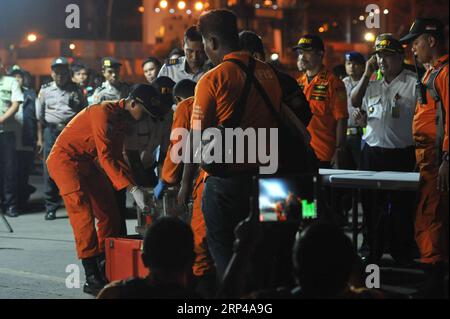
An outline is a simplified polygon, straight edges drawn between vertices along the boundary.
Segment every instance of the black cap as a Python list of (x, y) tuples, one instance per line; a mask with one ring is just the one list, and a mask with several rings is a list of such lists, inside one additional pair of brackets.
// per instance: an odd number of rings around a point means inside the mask
[(105, 57), (103, 58), (102, 59), (101, 64), (103, 68), (113, 68), (120, 67), (122, 64), (116, 59), (112, 57)]
[(19, 74), (23, 76), (25, 74), (25, 70), (24, 70), (18, 65), (13, 65), (9, 70), (8, 75), (13, 76), (17, 74)]
[(444, 33), (444, 26), (439, 20), (431, 18), (417, 18), (410, 28), (409, 33), (399, 40), (403, 43), (408, 43), (415, 40), (419, 36), (425, 33), (427, 33), (442, 37)]
[(129, 97), (134, 100), (143, 105), (150, 114), (155, 117), (163, 117), (170, 109), (171, 104), (167, 107), (162, 101), (161, 96), (158, 91), (154, 86), (147, 84), (138, 84), (134, 86), (134, 87)]
[(345, 61), (350, 61), (355, 62), (361, 64), (365, 64), (366, 61), (364, 56), (360, 53), (356, 51), (345, 52)]
[(59, 58), (55, 58), (52, 62), (51, 67), (52, 68), (59, 66), (69, 67), (69, 62), (66, 58), (62, 57), (57, 57)]
[(151, 84), (156, 88), (161, 96), (161, 100), (163, 104), (168, 106), (170, 107), (174, 104), (173, 95), (173, 89), (175, 85), (175, 83), (171, 78), (163, 76), (156, 78)]
[(375, 41), (375, 51), (370, 54), (372, 55), (381, 52), (385, 51), (393, 53), (404, 53), (404, 50), (402, 45), (399, 40), (395, 39), (392, 35), (393, 34), (386, 33), (378, 36), (377, 37)]
[(324, 51), (324, 46), (323, 42), (321, 38), (315, 35), (313, 35), (307, 34), (300, 38), (297, 45), (293, 47), (293, 51), (300, 50), (311, 51), (315, 49), (320, 51)]

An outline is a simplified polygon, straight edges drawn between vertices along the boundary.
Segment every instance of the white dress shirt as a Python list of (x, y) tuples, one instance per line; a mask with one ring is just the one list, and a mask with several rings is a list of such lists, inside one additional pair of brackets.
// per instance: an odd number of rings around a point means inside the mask
[(384, 78), (380, 80), (370, 81), (362, 102), (362, 109), (367, 112), (367, 122), (366, 133), (363, 137), (368, 145), (372, 147), (378, 147), (392, 149), (405, 148), (413, 145), (412, 126), (416, 103), (416, 91), (415, 86), (417, 79), (415, 74), (411, 71), (404, 69), (389, 85)]

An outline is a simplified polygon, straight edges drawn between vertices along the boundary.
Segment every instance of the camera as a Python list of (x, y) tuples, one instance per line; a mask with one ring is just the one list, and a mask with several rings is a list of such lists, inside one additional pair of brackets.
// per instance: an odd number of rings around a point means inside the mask
[(264, 223), (269, 222), (284, 222), (301, 224), (318, 218), (318, 189), (319, 180), (317, 176), (313, 174), (303, 174), (301, 175), (288, 175), (260, 177), (257, 178), (257, 202), (259, 221)]

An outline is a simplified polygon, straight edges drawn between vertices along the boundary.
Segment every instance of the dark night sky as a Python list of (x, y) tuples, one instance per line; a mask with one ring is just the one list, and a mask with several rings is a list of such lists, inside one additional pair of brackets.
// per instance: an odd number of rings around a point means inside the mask
[[(16, 40), (21, 38), (30, 31), (34, 31), (51, 38), (98, 39), (105, 39), (106, 25), (106, 11), (108, 0), (0, 0), (0, 39)], [(137, 10), (143, 1), (140, 0), (113, 0), (113, 19), (111, 27), (111, 36), (112, 40), (120, 40), (137, 41), (141, 40), (141, 15)], [(66, 6), (71, 3), (79, 5), (81, 13), (81, 24), (80, 29), (67, 29), (65, 26), (65, 21), (67, 14), (65, 11)]]

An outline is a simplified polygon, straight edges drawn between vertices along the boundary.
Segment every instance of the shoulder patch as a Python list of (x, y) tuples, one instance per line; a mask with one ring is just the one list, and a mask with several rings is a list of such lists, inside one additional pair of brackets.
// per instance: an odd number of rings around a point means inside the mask
[(46, 83), (42, 85), (41, 84), (41, 89), (45, 89), (51, 87), (52, 86), (54, 82), (48, 82), (50, 83)]
[(167, 61), (167, 65), (169, 66), (176, 65), (180, 63), (181, 59), (170, 59)]

